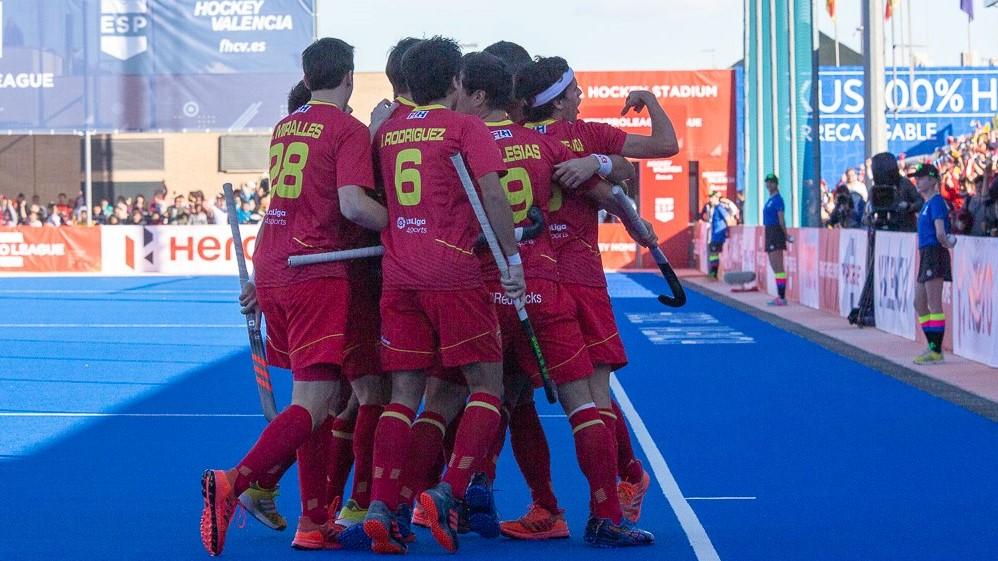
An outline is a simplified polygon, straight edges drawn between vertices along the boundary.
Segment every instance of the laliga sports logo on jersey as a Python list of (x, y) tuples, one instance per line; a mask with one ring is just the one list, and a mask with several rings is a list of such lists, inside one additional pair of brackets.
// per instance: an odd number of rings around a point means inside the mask
[(119, 60), (125, 61), (148, 50), (148, 41), (147, 34), (149, 25), (148, 8), (148, 0), (101, 0), (100, 31), (100, 47), (102, 52)]
[(675, 219), (675, 199), (670, 197), (666, 198), (655, 198), (655, 219), (661, 222), (667, 223)]

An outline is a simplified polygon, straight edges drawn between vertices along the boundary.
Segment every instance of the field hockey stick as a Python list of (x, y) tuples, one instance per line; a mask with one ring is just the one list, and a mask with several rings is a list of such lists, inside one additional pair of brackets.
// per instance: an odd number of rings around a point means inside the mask
[[(532, 223), (524, 227), (518, 227), (514, 228), (515, 239), (519, 242), (536, 238), (545, 228), (543, 213), (539, 207), (533, 206), (528, 209), (527, 217)], [(476, 242), (476, 246), (483, 246), (488, 243), (483, 232)]]
[[(244, 314), (247, 328), (253, 365), (261, 407), (265, 418), (269, 421), (278, 415), (265, 355), (263, 339), (255, 313)], [(224, 183), (223, 190), (227, 207), (227, 216), (233, 239), (233, 244), (239, 271), (240, 286), (242, 290), (249, 281), (249, 277), (239, 227), (233, 190), (231, 183)]]
[[(509, 277), (509, 267), (505, 256), (502, 252), (497, 239), (473, 184), (471, 178), (461, 154), (454, 154), (451, 159), (477, 219), (498, 267), (502, 277)], [(523, 299), (519, 298), (514, 302), (521, 325), (527, 337), (538, 364), (546, 396), (549, 403), (556, 403), (558, 399), (556, 386), (550, 377), (537, 337), (530, 323)]]
[[(685, 305), (687, 298), (683, 288), (663, 251), (658, 245), (648, 248), (657, 264), (673, 295), (672, 298), (661, 293), (657, 299), (664, 305), (677, 308)], [(636, 206), (634, 202), (619, 185), (614, 185), (611, 191), (614, 198), (624, 211), (625, 216), (621, 217), (639, 237), (644, 238), (649, 234), (648, 229), (637, 213)]]
[(317, 264), (364, 258), (377, 257), (384, 254), (384, 248), (380, 245), (360, 248), (305, 255), (288, 256), (288, 266), (293, 268)]

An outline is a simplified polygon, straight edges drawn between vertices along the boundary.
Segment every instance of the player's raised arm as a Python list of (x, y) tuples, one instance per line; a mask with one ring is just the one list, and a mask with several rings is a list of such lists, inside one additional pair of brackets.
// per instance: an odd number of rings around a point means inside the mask
[(619, 155), (611, 155), (593, 154), (585, 157), (571, 159), (555, 165), (554, 180), (569, 189), (577, 188), (597, 174), (611, 183), (619, 183), (633, 178), (635, 174), (633, 165), (624, 157)]
[(636, 90), (630, 92), (621, 111), (622, 116), (632, 109), (639, 113), (647, 107), (652, 126), (651, 135), (647, 136), (628, 133), (621, 155), (633, 158), (660, 158), (673, 156), (679, 152), (679, 147), (676, 132), (670, 119), (653, 94), (645, 90)]

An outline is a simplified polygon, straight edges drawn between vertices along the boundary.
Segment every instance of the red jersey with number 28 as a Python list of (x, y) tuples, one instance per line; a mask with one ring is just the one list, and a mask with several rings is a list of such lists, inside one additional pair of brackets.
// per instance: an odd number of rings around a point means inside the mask
[[(512, 208), (515, 227), (530, 225), (527, 214), (531, 206), (538, 206), (543, 212), (546, 225), (550, 219), (549, 207), (552, 196), (554, 165), (577, 157), (557, 140), (508, 121), (486, 122), (495, 141), (499, 146), (508, 171), (500, 180)], [(559, 277), (556, 255), (549, 234), (546, 230), (536, 238), (518, 243), (526, 277), (557, 281)], [(499, 273), (490, 250), (482, 253), (482, 274), (497, 280)]]
[(502, 173), (505, 169), (499, 149), (488, 129), (480, 119), (451, 111), (440, 105), (415, 107), (408, 115), (386, 121), (375, 138), (375, 166), (384, 184), (390, 222), (381, 237), (386, 252), (382, 261), (385, 288), (435, 291), (475, 288), (483, 285), (479, 263), (474, 254), (474, 244), (481, 230), (450, 158), (455, 154), (461, 154), (472, 178), (477, 179), (493, 172)]
[(271, 204), (267, 211), (262, 234), (257, 244), (254, 257), (256, 284), (260, 286), (282, 286), (322, 277), (347, 277), (346, 266), (343, 262), (289, 268), (287, 262), (289, 256), (356, 248), (368, 235), (366, 230), (343, 217), (339, 210), (338, 189), (347, 184), (373, 190), (374, 179), (368, 130), (361, 122), (329, 103), (311, 101), (280, 121), (274, 129), (270, 149)]
[[(551, 206), (551, 219), (549, 229), (557, 254), (560, 278), (565, 282), (593, 286), (605, 286), (606, 282), (598, 247), (598, 206), (580, 192), (562, 196), (560, 190), (556, 189)], [(560, 141), (577, 156), (586, 156), (594, 153), (607, 154), (620, 154), (626, 139), (626, 133), (610, 125), (580, 121), (573, 122), (550, 120), (538, 123), (528, 123), (526, 126)]]

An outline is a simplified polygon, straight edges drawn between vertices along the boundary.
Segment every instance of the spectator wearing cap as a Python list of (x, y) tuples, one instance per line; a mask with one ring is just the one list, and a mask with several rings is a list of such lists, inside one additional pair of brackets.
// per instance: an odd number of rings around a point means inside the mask
[(737, 210), (731, 201), (722, 200), (720, 190), (712, 190), (709, 194), (709, 224), (708, 253), (709, 275), (716, 279), (718, 275), (720, 256), (727, 238), (729, 226), (737, 224), (736, 214)]
[(919, 251), (919, 262), (914, 304), (920, 324), (928, 342), (928, 350), (914, 359), (915, 364), (923, 365), (943, 362), (942, 343), (945, 331), (945, 316), (942, 305), (943, 282), (952, 281), (951, 264), (949, 251), (956, 243), (956, 237), (952, 235), (948, 207), (940, 192), (940, 172), (933, 164), (922, 164), (914, 174), (918, 191), (926, 202), (919, 213), (917, 224)]
[(769, 173), (764, 180), (770, 195), (763, 209), (763, 223), (765, 231), (765, 246), (773, 270), (778, 293), (778, 297), (767, 304), (774, 306), (783, 306), (787, 305), (786, 294), (787, 274), (784, 267), (784, 252), (787, 248), (787, 242), (793, 243), (793, 238), (787, 234), (784, 215), (785, 205), (779, 190), (778, 179), (775, 174)]

